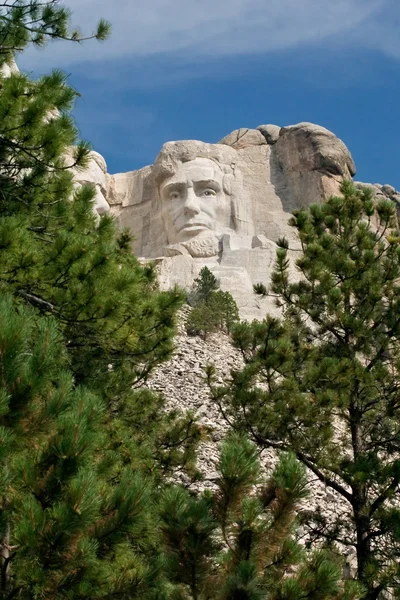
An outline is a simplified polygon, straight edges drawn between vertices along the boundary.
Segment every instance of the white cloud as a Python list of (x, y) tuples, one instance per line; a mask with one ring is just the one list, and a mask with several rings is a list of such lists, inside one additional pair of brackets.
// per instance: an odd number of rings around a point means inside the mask
[[(370, 40), (376, 30), (391, 26), (390, 10), (398, 12), (396, 6), (389, 8), (392, 0), (137, 0), (66, 0), (66, 4), (73, 11), (73, 23), (79, 25), (84, 33), (92, 32), (100, 16), (108, 19), (113, 25), (112, 38), (105, 43), (87, 42), (84, 46), (56, 43), (46, 50), (26, 52), (18, 62), (26, 69), (45, 69), (56, 66), (66, 68), (73, 64), (89, 61), (99, 62), (114, 58), (138, 59), (159, 54), (172, 54), (189, 63), (194, 60), (252, 53), (262, 53), (330, 39), (339, 36), (366, 46), (374, 45), (394, 54), (400, 49), (399, 38), (389, 35)], [(363, 36), (362, 31), (370, 31), (369, 35)]]
[(376, 15), (374, 19), (369, 19), (365, 24), (363, 28), (358, 29), (355, 33), (354, 40), (358, 42), (361, 46), (364, 46), (377, 49), (393, 58), (400, 59), (400, 39), (399, 35), (400, 19), (400, 5), (398, 0), (387, 0)]

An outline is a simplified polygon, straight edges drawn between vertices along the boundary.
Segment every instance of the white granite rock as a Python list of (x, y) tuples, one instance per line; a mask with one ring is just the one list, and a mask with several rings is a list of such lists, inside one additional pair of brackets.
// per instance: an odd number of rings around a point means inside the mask
[(354, 163), (350, 153), (344, 143), (328, 130), (322, 127), (308, 123), (300, 123), (300, 124), (280, 129), (280, 138), (273, 147), (276, 161), (275, 180), (277, 191), (283, 202), (290, 210), (323, 200), (339, 191), (340, 184), (344, 178), (350, 179), (356, 172)]
[(170, 142), (164, 145), (154, 164), (137, 171), (113, 175), (108, 178), (107, 200), (120, 225), (131, 229), (135, 239), (133, 247), (136, 254), (146, 260), (156, 259), (161, 285), (165, 289), (176, 284), (189, 288), (202, 267), (207, 265), (220, 280), (221, 288), (231, 292), (238, 304), (243, 319), (263, 318), (266, 310), (276, 311), (271, 299), (259, 300), (252, 292), (253, 284), (261, 281), (267, 284), (273, 267), (278, 239), (285, 236), (294, 251), (299, 247), (295, 232), (288, 224), (292, 211), (313, 202), (322, 202), (330, 195), (338, 192), (343, 178), (352, 176), (355, 170), (351, 156), (344, 143), (326, 129), (307, 123), (281, 129), (272, 125), (261, 126), (257, 129), (238, 129), (215, 145), (193, 140)]
[(234, 131), (220, 141), (219, 144), (222, 144), (230, 146), (236, 149), (244, 148), (249, 146), (260, 145), (265, 145), (267, 142), (265, 137), (260, 130), (254, 129), (242, 128)]
[(261, 125), (257, 127), (257, 130), (261, 132), (264, 137), (269, 145), (272, 145), (278, 141), (280, 134), (281, 127), (272, 124), (269, 124), (265, 125)]
[(94, 201), (94, 209), (99, 216), (106, 214), (111, 209), (106, 198), (108, 194), (109, 180), (110, 176), (107, 172), (107, 166), (104, 158), (98, 153), (94, 151), (91, 151), (89, 157), (90, 158), (88, 166), (84, 169), (73, 168), (74, 178), (78, 185), (90, 184), (95, 186), (96, 191)]
[(0, 69), (0, 75), (5, 76), (3, 77), (8, 77), (13, 74), (18, 73), (19, 73), (19, 69), (14, 59), (13, 59), (8, 62), (9, 63), (4, 63)]
[(382, 186), (382, 189), (385, 194), (390, 197), (391, 196), (397, 193), (394, 187), (388, 184), (386, 184)]

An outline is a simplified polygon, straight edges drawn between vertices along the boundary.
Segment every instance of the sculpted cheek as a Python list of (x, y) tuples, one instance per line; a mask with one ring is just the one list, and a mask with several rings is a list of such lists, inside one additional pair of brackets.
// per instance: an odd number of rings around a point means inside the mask
[(169, 220), (171, 223), (178, 226), (183, 217), (183, 207), (179, 206), (180, 207), (175, 207), (169, 211)]
[(176, 204), (174, 204), (170, 211), (170, 213), (172, 216), (173, 220), (175, 220), (180, 217), (179, 216), (183, 214), (183, 205), (180, 203)]
[(224, 197), (219, 199), (219, 200), (215, 207), (215, 214), (219, 221), (225, 225), (225, 226), (229, 224), (231, 215), (231, 204), (229, 198)]
[(208, 200), (202, 202), (201, 205), (201, 210), (210, 217), (215, 219), (216, 217), (218, 204), (217, 199), (206, 199)]

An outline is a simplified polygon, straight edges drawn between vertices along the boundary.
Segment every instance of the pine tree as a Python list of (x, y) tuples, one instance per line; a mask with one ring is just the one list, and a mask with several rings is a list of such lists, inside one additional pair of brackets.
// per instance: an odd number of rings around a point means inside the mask
[(239, 321), (239, 314), (237, 305), (230, 292), (224, 292), (219, 289), (219, 283), (215, 276), (207, 267), (203, 267), (200, 272), (199, 278), (195, 279), (193, 287), (189, 295), (189, 302), (193, 307), (187, 320), (186, 328), (189, 334), (196, 335), (201, 335), (205, 341), (209, 334), (218, 330), (225, 331), (229, 333), (233, 324)]
[(189, 295), (189, 302), (193, 307), (203, 302), (207, 302), (213, 293), (214, 292), (219, 289), (219, 282), (215, 276), (212, 272), (208, 267), (204, 266), (200, 271), (199, 275), (194, 281), (192, 289)]
[(201, 498), (192, 497), (187, 490), (173, 487), (165, 492), (161, 516), (167, 555), (170, 581), (174, 585), (173, 598), (199, 600), (298, 600), (306, 598), (319, 599), (354, 599), (359, 597), (360, 590), (358, 586), (342, 580), (340, 567), (327, 552), (316, 552), (307, 557), (294, 538), (295, 516), (300, 500), (307, 496), (305, 470), (292, 455), (283, 455), (270, 478), (264, 482), (260, 477), (260, 464), (256, 448), (244, 437), (232, 434), (222, 446), (218, 467), (217, 487), (214, 492), (206, 491)]
[[(180, 292), (162, 293), (157, 292), (154, 271), (151, 266), (142, 268), (130, 250), (130, 235), (126, 232), (117, 232), (112, 217), (104, 215), (97, 227), (93, 211), (94, 190), (91, 186), (75, 187), (70, 166), (83, 167), (88, 159), (89, 145), (79, 140), (78, 132), (69, 113), (77, 94), (66, 82), (66, 76), (56, 71), (34, 82), (19, 72), (0, 79), (0, 240), (1, 260), (0, 283), (8, 290), (45, 314), (53, 314), (68, 334), (68, 346), (73, 359), (72, 367), (79, 382), (90, 376), (93, 382), (102, 385), (110, 363), (115, 370), (129, 359), (131, 368), (131, 384), (143, 381), (153, 366), (171, 353), (175, 314), (182, 301)], [(42, 44), (49, 38), (81, 39), (77, 31), (69, 31), (69, 13), (55, 2), (21, 2), (4, 5), (0, 17), (0, 28), (9, 48), (22, 50), (28, 43)], [(102, 21), (95, 36), (101, 39), (107, 35), (107, 26)], [(7, 52), (2, 59), (10, 58)]]
[[(271, 291), (284, 312), (281, 320), (268, 317), (261, 323), (241, 324), (234, 332), (235, 343), (242, 352), (247, 366), (234, 373), (224, 388), (213, 386), (214, 394), (228, 419), (237, 427), (246, 429), (261, 448), (274, 448), (293, 452), (319, 480), (341, 498), (344, 514), (334, 517), (318, 513), (310, 516), (310, 541), (323, 540), (332, 547), (354, 549), (357, 561), (357, 579), (365, 588), (364, 599), (372, 600), (382, 597), (385, 590), (398, 590), (400, 586), (400, 511), (398, 500), (400, 477), (400, 399), (399, 395), (400, 337), (400, 239), (396, 225), (395, 206), (389, 201), (375, 202), (368, 191), (358, 191), (350, 181), (342, 185), (342, 196), (330, 198), (326, 203), (296, 212), (291, 224), (296, 228), (302, 244), (303, 254), (296, 262), (302, 278), (294, 283), (290, 278), (287, 242), (282, 241), (272, 279)], [(256, 291), (266, 293), (262, 285)]]
[(16, 306), (11, 296), (2, 294), (0, 298), (0, 374), (1, 378), (0, 425), (1, 452), (0, 463), (0, 561), (1, 565), (0, 598), (109, 598), (117, 595), (122, 598), (148, 598), (161, 584), (161, 566), (151, 479), (116, 460), (109, 446), (104, 422), (107, 412), (101, 399), (83, 387), (77, 387), (68, 368), (68, 353), (54, 317), (39, 317), (32, 308)]
[[(81, 142), (69, 113), (77, 93), (67, 86), (65, 76), (57, 71), (34, 82), (20, 72), (0, 77), (0, 355), (1, 387), (0, 540), (1, 598), (159, 598), (164, 586), (157, 520), (160, 488), (175, 470), (186, 469), (194, 475), (194, 447), (201, 434), (191, 415), (165, 414), (163, 397), (139, 389), (155, 365), (172, 353), (176, 311), (183, 301), (181, 292), (159, 293), (152, 267), (141, 267), (131, 251), (129, 233), (117, 231), (112, 218), (105, 215), (98, 222), (93, 211), (94, 190), (88, 185), (76, 190), (70, 166), (83, 167), (88, 159), (89, 144)], [(30, 43), (40, 44), (54, 38), (80, 39), (78, 33), (69, 32), (69, 15), (56, 1), (1, 3), (2, 65)], [(108, 28), (101, 22), (96, 37), (103, 38)]]
[(222, 290), (218, 290), (213, 297), (214, 303), (216, 306), (217, 313), (220, 315), (220, 329), (225, 329), (229, 334), (233, 326), (233, 325), (239, 321), (239, 312), (238, 307), (232, 295), (228, 292), (223, 292)]

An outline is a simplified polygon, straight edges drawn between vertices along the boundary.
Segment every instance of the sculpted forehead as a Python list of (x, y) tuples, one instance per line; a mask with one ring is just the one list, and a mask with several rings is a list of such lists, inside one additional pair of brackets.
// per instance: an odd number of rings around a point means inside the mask
[(223, 174), (219, 167), (213, 160), (205, 158), (196, 158), (194, 160), (181, 164), (173, 176), (166, 179), (161, 186), (161, 190), (167, 185), (172, 185), (175, 183), (185, 183), (205, 181), (209, 180), (212, 181), (216, 181), (222, 186)]

